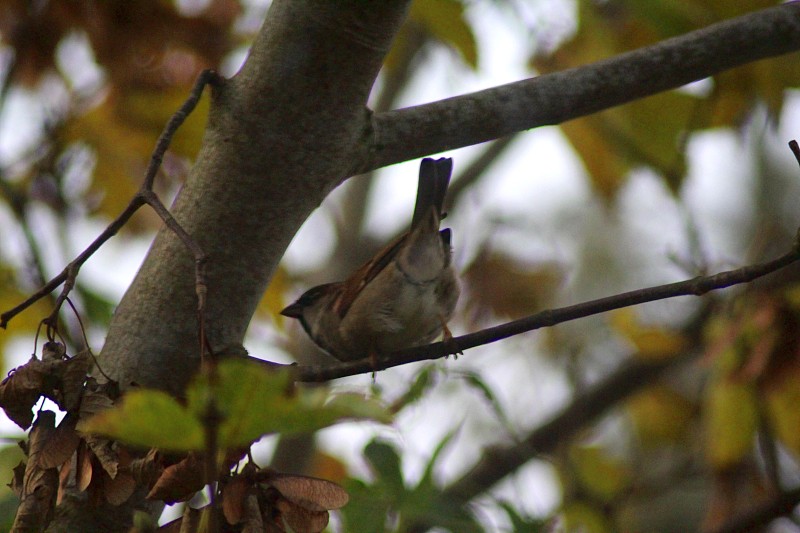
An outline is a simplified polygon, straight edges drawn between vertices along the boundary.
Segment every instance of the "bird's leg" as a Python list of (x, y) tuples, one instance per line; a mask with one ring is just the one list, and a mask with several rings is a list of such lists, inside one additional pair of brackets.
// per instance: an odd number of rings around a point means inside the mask
[(447, 325), (446, 321), (440, 314), (439, 318), (442, 328), (442, 340), (447, 350), (448, 354), (452, 352), (454, 359), (458, 359), (458, 355), (463, 355), (463, 351), (459, 347)]
[(376, 380), (376, 374), (378, 370), (378, 353), (373, 344), (371, 344), (368, 352), (368, 356), (372, 370), (372, 376), (373, 384)]

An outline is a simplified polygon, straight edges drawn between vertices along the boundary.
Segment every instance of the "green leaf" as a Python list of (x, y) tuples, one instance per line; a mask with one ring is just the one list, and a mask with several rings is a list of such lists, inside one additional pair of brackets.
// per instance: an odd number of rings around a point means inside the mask
[(383, 440), (375, 439), (368, 444), (364, 450), (364, 456), (368, 460), (379, 480), (383, 484), (388, 488), (388, 492), (397, 497), (401, 497), (406, 491), (405, 485), (400, 464), (400, 458), (395, 448), (390, 444)]
[(597, 499), (604, 502), (609, 502), (620, 495), (631, 484), (631, 471), (622, 461), (609, 455), (605, 449), (598, 446), (590, 446), (573, 446), (569, 451), (569, 459), (576, 477), (584, 489)]
[(444, 437), (435, 449), (417, 486), (411, 490), (401, 503), (401, 515), (406, 523), (423, 523), (441, 527), (453, 531), (458, 531), (463, 533), (484, 531), (482, 527), (467, 510), (457, 502), (448, 500), (443, 497), (440, 487), (436, 485), (433, 476), (433, 471), (442, 453), (448, 446), (458, 431), (457, 427)]
[(420, 487), (427, 485), (433, 486), (434, 481), (433, 478), (433, 470), (441, 454), (458, 432), (461, 426), (457, 426), (445, 436), (435, 449), (427, 465), (418, 485)]
[(222, 416), (219, 433), (220, 446), (230, 448), (247, 445), (265, 435), (273, 433), (287, 434), (312, 432), (344, 420), (371, 420), (385, 422), (392, 420), (386, 410), (376, 401), (353, 394), (330, 395), (328, 391), (322, 388), (294, 390), (291, 373), (288, 369), (279, 371), (270, 371), (254, 362), (230, 359), (219, 363), (213, 386), (208, 375), (199, 375), (187, 390), (189, 409), (201, 419), (212, 396)]
[(295, 390), (290, 370), (270, 371), (253, 362), (230, 359), (218, 364), (214, 377), (205, 372), (196, 377), (187, 390), (187, 407), (185, 408), (165, 393), (157, 391), (134, 391), (127, 394), (119, 406), (104, 412), (89, 421), (82, 429), (110, 436), (131, 444), (170, 450), (202, 450), (204, 446), (204, 423), (208, 415), (208, 408), (214, 406), (218, 418), (218, 443), (221, 448), (228, 449), (245, 446), (267, 434), (276, 433), (288, 434), (312, 432), (344, 420), (369, 420), (387, 422), (392, 420), (386, 410), (376, 401), (352, 394), (330, 395), (325, 389)]
[(404, 393), (391, 404), (390, 411), (396, 413), (421, 399), (425, 393), (436, 381), (431, 377), (438, 368), (434, 365), (426, 365), (417, 375), (414, 381)]
[(94, 324), (108, 325), (115, 309), (115, 304), (110, 301), (103, 296), (79, 282), (76, 286), (76, 290), (80, 296), (82, 302), (90, 321)]
[(384, 485), (380, 484), (374, 485), (368, 484), (360, 480), (351, 479), (346, 483), (345, 488), (350, 497), (350, 503), (340, 511), (347, 527), (344, 530), (350, 533), (372, 533), (386, 530), (387, 516), (391, 516), (391, 505), (394, 500), (384, 490)]
[(517, 533), (539, 533), (546, 530), (545, 527), (547, 523), (546, 521), (526, 516), (521, 515), (517, 509), (508, 502), (503, 501), (499, 501), (498, 504), (506, 513), (511, 523), (511, 530)]
[(561, 512), (565, 531), (580, 531), (584, 533), (608, 533), (614, 530), (608, 519), (604, 514), (602, 510), (591, 504), (579, 501), (576, 501), (565, 504)]
[(102, 434), (132, 445), (148, 448), (155, 447), (163, 450), (182, 451), (203, 449), (204, 440), (202, 425), (197, 418), (166, 393), (154, 390), (136, 390), (126, 394), (118, 406), (98, 414), (79, 426), (80, 431)]
[(464, 379), (467, 384), (478, 391), (488, 402), (492, 410), (502, 424), (509, 432), (513, 432), (513, 427), (499, 401), (497, 396), (489, 386), (478, 373), (469, 371), (464, 371), (457, 374)]

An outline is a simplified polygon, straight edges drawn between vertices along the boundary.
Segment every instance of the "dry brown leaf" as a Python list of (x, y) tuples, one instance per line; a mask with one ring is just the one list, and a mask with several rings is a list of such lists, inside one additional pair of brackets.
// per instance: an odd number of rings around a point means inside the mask
[(228, 523), (232, 525), (238, 524), (243, 521), (245, 499), (248, 489), (252, 484), (245, 476), (237, 475), (232, 478), (226, 483), (222, 489), (222, 507), (223, 513)]
[(157, 480), (164, 470), (163, 457), (157, 449), (151, 448), (148, 452), (145, 457), (133, 459), (128, 466), (128, 470), (139, 483), (149, 486)]
[(244, 511), (242, 533), (263, 533), (264, 531), (268, 531), (265, 526), (263, 516), (259, 504), (258, 494), (255, 492), (250, 492), (246, 497), (244, 501)]
[(12, 473), (12, 479), (8, 486), (14, 493), (18, 499), (21, 499), (22, 495), (24, 474), (25, 470), (25, 463), (21, 461), (18, 465), (13, 468)]
[(205, 479), (202, 462), (196, 454), (191, 454), (183, 460), (166, 468), (152, 487), (146, 498), (161, 500), (168, 504), (187, 500), (205, 485)]
[[(186, 500), (192, 497), (195, 492), (203, 488), (207, 481), (204, 474), (204, 468), (200, 454), (190, 453), (186, 458), (163, 469), (147, 497), (151, 499), (160, 499), (169, 504)], [(241, 460), (246, 453), (247, 449), (229, 450), (217, 475), (217, 479), (227, 475), (232, 467)]]
[(75, 429), (77, 421), (77, 417), (71, 414), (67, 414), (48, 440), (43, 447), (40, 459), (41, 467), (46, 468), (58, 467), (70, 459), (77, 448), (80, 441), (80, 437)]
[(36, 404), (41, 396), (46, 394), (52, 388), (46, 386), (47, 377), (54, 381), (53, 366), (61, 363), (60, 361), (44, 363), (35, 357), (23, 365), (12, 370), (0, 385), (0, 405), (10, 419), (24, 430), (29, 428), (33, 419), (32, 407)]
[(104, 391), (92, 390), (86, 390), (81, 400), (79, 413), (81, 421), (77, 427), (80, 432), (82, 422), (89, 419), (93, 416), (97, 414), (113, 407), (114, 403), (113, 399)]
[(40, 460), (43, 448), (55, 432), (55, 413), (51, 411), (41, 411), (38, 416), (30, 433), (28, 449), (28, 458), (23, 478), (22, 496), (12, 529), (14, 531), (40, 531), (44, 529), (52, 517), (58, 490), (59, 477), (56, 468), (42, 468)]
[(61, 384), (62, 400), (60, 407), (66, 411), (73, 411), (79, 407), (84, 390), (84, 386), (91, 363), (90, 355), (88, 351), (82, 351), (71, 358), (62, 365), (61, 370)]
[(91, 483), (93, 472), (93, 467), (91, 459), (93, 455), (84, 441), (78, 448), (76, 463), (76, 479), (77, 489), (82, 492), (86, 490)]
[(104, 493), (105, 499), (112, 505), (117, 506), (127, 501), (133, 493), (136, 487), (136, 481), (130, 473), (125, 472), (121, 472), (114, 479), (106, 478), (104, 486), (105, 488)]
[(98, 460), (103, 468), (112, 478), (116, 477), (119, 466), (119, 457), (113, 446), (114, 442), (107, 438), (88, 434), (83, 437), (91, 451)]
[(56, 505), (60, 505), (66, 491), (70, 486), (71, 483), (73, 462), (71, 461), (66, 461), (61, 467), (59, 471), (59, 486), (56, 501)]
[(553, 302), (554, 295), (564, 279), (564, 273), (562, 267), (556, 263), (527, 264), (498, 252), (484, 250), (470, 265), (464, 273), (462, 278), (469, 297), (468, 306), (471, 315), (480, 318), (489, 310), (495, 315), (517, 318), (531, 314), (545, 308)]
[(42, 361), (34, 357), (25, 364), (13, 370), (0, 386), (0, 405), (5, 411), (8, 417), (23, 429), (29, 428), (33, 417), (31, 409), (42, 395), (54, 400), (62, 409), (70, 411), (78, 407), (83, 392), (83, 386), (90, 363), (88, 353), (82, 353), (68, 360), (64, 359), (63, 345), (49, 341), (42, 349)]
[(192, 533), (199, 531), (204, 511), (192, 508), (187, 505), (184, 510), (181, 520), (181, 526), (179, 530), (180, 533)]
[(66, 355), (66, 348), (64, 344), (53, 341), (47, 341), (42, 348), (42, 361), (47, 362), (56, 361), (60, 361), (64, 359)]
[(276, 489), (289, 501), (302, 507), (307, 510), (316, 512), (341, 508), (349, 502), (349, 495), (342, 487), (330, 481), (311, 477), (278, 473), (273, 473), (268, 477), (267, 482)]
[(279, 499), (274, 506), (280, 511), (282, 520), (296, 533), (317, 533), (323, 530), (327, 526), (329, 519), (329, 513), (326, 511), (313, 511), (284, 499)]

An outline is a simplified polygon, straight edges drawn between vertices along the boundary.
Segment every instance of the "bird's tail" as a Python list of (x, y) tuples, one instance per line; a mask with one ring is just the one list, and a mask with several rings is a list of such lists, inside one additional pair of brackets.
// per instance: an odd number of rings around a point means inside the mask
[(437, 159), (425, 158), (421, 162), (420, 166), (417, 196), (411, 224), (412, 229), (422, 222), (428, 215), (433, 206), (439, 218), (443, 215), (442, 208), (451, 176), (453, 163), (451, 158), (441, 158)]

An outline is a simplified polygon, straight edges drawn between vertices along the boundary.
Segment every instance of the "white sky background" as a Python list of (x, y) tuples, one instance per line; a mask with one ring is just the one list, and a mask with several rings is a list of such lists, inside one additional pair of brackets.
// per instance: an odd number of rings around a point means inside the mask
[[(491, 169), (490, 176), (471, 191), (445, 221), (453, 228), (457, 266), (465, 266), (488, 229), (488, 221), (499, 216), (521, 219), (524, 232), (506, 230), (495, 237), (499, 245), (513, 247), (513, 254), (529, 259), (553, 260), (564, 266), (567, 276), (562, 299), (564, 304), (687, 277), (668, 256), (686, 249), (686, 238), (679, 208), (658, 179), (644, 171), (636, 172), (620, 194), (618, 219), (613, 228), (596, 202), (581, 165), (556, 127), (528, 131)], [(538, 334), (530, 334), (469, 351), (461, 358), (440, 363), (450, 374), (423, 401), (404, 412), (393, 428), (350, 424), (322, 431), (321, 438), (327, 448), (356, 466), (357, 473), (367, 474), (359, 452), (376, 431), (400, 445), (411, 484), (419, 477), (433, 449), (453, 426), (461, 429), (442, 462), (441, 478), (452, 479), (476, 460), (484, 443), (511, 440), (484, 400), (451, 375), (470, 368), (479, 371), (498, 396), (511, 421), (524, 434), (561, 408), (569, 399), (561, 368), (537, 353)], [(525, 67), (532, 28), (568, 30), (571, 14), (562, 0), (547, 0), (526, 7), (523, 24), (500, 2), (475, 2), (468, 15), (478, 36), (480, 68), (476, 73), (458, 64), (452, 51), (440, 47), (401, 100), (401, 106), (414, 105), (529, 77)], [(748, 244), (736, 233), (751, 210), (747, 155), (741, 135), (720, 131), (695, 135), (689, 146), (691, 168), (683, 195), (701, 235), (713, 271), (739, 263)], [(415, 195), (418, 160), (384, 169), (374, 190), (366, 222), (372, 233), (387, 237), (409, 222)], [(108, 243), (85, 266), (81, 277), (114, 301), (118, 300), (132, 279), (149, 245), (149, 238)], [(559, 500), (551, 468), (542, 461), (534, 461), (500, 485), (495, 494), (521, 502), (522, 508), (536, 515), (548, 512)], [(0, 118), (0, 161), (6, 162), (36, 139), (37, 131), (29, 126), (40, 121), (42, 95), (11, 94), (5, 115)], [(312, 268), (325, 260), (330, 250), (319, 244), (325, 240), (330, 207), (341, 192), (337, 191), (308, 221), (288, 249), (285, 260), (294, 269)], [(626, 268), (599, 287), (592, 275), (573, 266), (583, 261), (588, 249), (598, 252), (597, 261), (617, 261)], [(796, 136), (800, 117), (800, 100), (794, 95), (788, 102), (781, 127), (777, 134), (756, 125), (753, 135), (776, 136), (783, 143)], [(392, 399), (422, 367), (411, 365), (379, 373), (377, 382)], [(75, 224), (70, 247), (75, 255), (101, 231), (104, 224), (88, 221)], [(273, 357), (276, 351), (270, 344), (273, 335), (258, 326), (245, 344), (252, 353)], [(9, 365), (20, 365), (30, 356), (32, 341), (26, 337), (8, 345)], [(481, 148), (472, 147), (445, 153), (455, 159), (455, 176)], [(364, 391), (372, 385), (369, 375), (336, 381), (335, 387)], [(0, 253), (19, 257), (18, 237), (1, 231)], [(78, 40), (65, 59), (75, 68), (89, 61)], [(682, 302), (648, 305), (647, 309), (681, 315)], [(50, 263), (51, 275), (59, 272), (70, 258), (54, 254)], [(18, 428), (4, 418), (0, 420), (0, 434), (18, 434)], [(43, 213), (41, 225), (54, 240), (58, 236)], [(0, 210), (0, 227), (11, 227), (9, 214)], [(87, 66), (86, 83), (96, 83), (98, 73)], [(100, 351), (102, 332), (94, 332), (93, 349)], [(488, 520), (502, 527), (502, 518), (491, 512)]]

